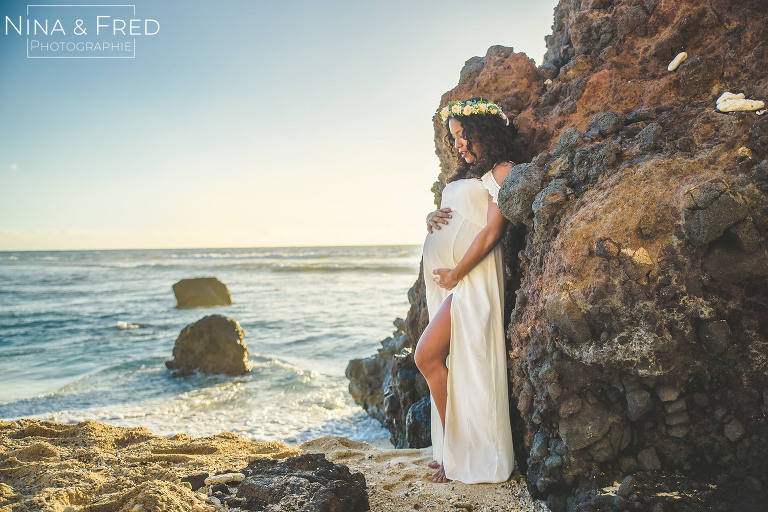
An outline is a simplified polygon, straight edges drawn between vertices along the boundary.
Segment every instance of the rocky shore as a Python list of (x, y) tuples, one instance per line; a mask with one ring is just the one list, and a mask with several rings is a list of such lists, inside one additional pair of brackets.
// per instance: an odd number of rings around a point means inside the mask
[(254, 510), (272, 512), (308, 511), (341, 512), (401, 512), (417, 510), (441, 511), (460, 510), (526, 512), (537, 510), (528, 494), (522, 475), (517, 474), (507, 483), (496, 485), (433, 484), (425, 478), (434, 471), (427, 467), (431, 454), (431, 449), (398, 450), (382, 448), (338, 437), (324, 437), (296, 446), (270, 442), (250, 442), (230, 432), (196, 439), (182, 433), (168, 437), (154, 435), (143, 428), (122, 428), (91, 421), (69, 424), (31, 420), (19, 420), (14, 422), (0, 422), (0, 512), (138, 512), (239, 511)]
[[(763, 102), (768, 99), (768, 30), (763, 22), (767, 1), (697, 0), (682, 2), (623, 0), (562, 0), (556, 9), (544, 63), (537, 68), (531, 60), (507, 47), (492, 46), (484, 57), (468, 59), (457, 86), (443, 95), (438, 105), (475, 95), (493, 99), (514, 119), (520, 158), (501, 187), (499, 206), (511, 224), (505, 240), (507, 331), (511, 413), (517, 458), (533, 497), (545, 499), (551, 510), (764, 510), (768, 497), (768, 183), (768, 121)], [(427, 321), (421, 277), (409, 293), (411, 308), (402, 326), (374, 357), (349, 363), (350, 390), (358, 402), (389, 428), (395, 446), (411, 446), (427, 393), (413, 362), (412, 351)], [(435, 142), (442, 169), (432, 190), (439, 205), (442, 179), (453, 172), (453, 162), (442, 146), (442, 125), (435, 118)]]

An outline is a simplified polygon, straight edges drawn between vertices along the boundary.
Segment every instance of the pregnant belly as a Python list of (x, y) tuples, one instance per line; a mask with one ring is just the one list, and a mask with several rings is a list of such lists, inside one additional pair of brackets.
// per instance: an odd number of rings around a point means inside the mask
[(441, 224), (441, 230), (433, 229), (432, 233), (427, 235), (423, 249), (423, 260), (425, 268), (428, 272), (438, 268), (454, 268), (460, 261), (479, 232), (480, 228), (467, 220), (458, 212), (452, 211), (453, 218), (449, 220), (447, 225)]

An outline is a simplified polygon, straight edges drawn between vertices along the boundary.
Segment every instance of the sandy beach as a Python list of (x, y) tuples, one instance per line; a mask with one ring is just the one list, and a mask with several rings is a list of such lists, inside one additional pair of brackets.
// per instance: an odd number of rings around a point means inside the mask
[(329, 436), (303, 443), (300, 447), (303, 451), (323, 452), (329, 460), (349, 466), (352, 471), (359, 471), (365, 474), (372, 511), (410, 511), (417, 510), (438, 511), (459, 510), (524, 512), (537, 510), (528, 493), (523, 476), (517, 470), (507, 482), (499, 484), (464, 484), (460, 482), (434, 483), (426, 478), (434, 472), (427, 465), (431, 460), (431, 448), (417, 449), (387, 449), (362, 442), (352, 441), (345, 438)]
[(0, 512), (40, 511), (57, 512), (97, 511), (132, 512), (163, 510), (168, 512), (196, 510), (235, 510), (211, 501), (207, 493), (209, 485), (194, 491), (181, 479), (201, 473), (214, 474), (239, 470), (258, 458), (284, 459), (305, 452), (322, 452), (331, 462), (346, 464), (352, 472), (362, 471), (366, 480), (371, 511), (452, 510), (501, 511), (536, 511), (527, 491), (522, 477), (518, 472), (506, 483), (468, 485), (456, 482), (437, 484), (427, 481), (431, 449), (389, 449), (334, 436), (324, 437), (296, 446), (273, 442), (253, 442), (228, 432), (206, 437), (195, 438), (182, 434), (166, 437), (154, 435), (145, 428), (122, 428), (91, 421), (69, 424), (22, 419), (14, 422), (0, 422)]

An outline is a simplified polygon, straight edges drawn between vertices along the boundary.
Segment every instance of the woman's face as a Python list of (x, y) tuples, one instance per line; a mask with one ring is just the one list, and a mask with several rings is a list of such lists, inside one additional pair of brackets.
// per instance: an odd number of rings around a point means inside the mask
[[(449, 118), (448, 125), (450, 132), (454, 139), (454, 145), (461, 157), (465, 159), (466, 162), (471, 164), (476, 160), (476, 156), (469, 152), (468, 143), (467, 139), (464, 138), (463, 128), (460, 121), (455, 118)], [(474, 140), (472, 150), (479, 158), (479, 150), (478, 145)]]

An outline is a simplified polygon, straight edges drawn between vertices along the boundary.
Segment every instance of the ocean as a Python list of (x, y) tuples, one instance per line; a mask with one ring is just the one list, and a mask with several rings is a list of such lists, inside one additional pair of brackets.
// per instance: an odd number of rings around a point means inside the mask
[[(34, 418), (69, 423), (88, 419), (125, 427), (144, 426), (157, 435), (187, 434), (201, 436), (230, 431), (254, 441), (281, 441), (291, 444), (326, 435), (338, 435), (357, 440), (387, 439), (388, 432), (356, 405), (349, 394), (344, 371), (350, 359), (375, 354), (382, 340), (393, 333), (395, 317), (404, 318), (408, 309), (407, 292), (417, 277), (421, 247), (409, 246), (120, 250), (0, 252), (0, 419)], [(173, 379), (163, 363), (170, 359), (176, 337), (184, 327), (209, 314), (224, 314), (237, 320), (244, 330), (253, 372), (239, 377), (197, 374)], [(182, 278), (216, 276), (228, 286), (234, 304), (215, 308), (178, 309), (171, 286)]]

